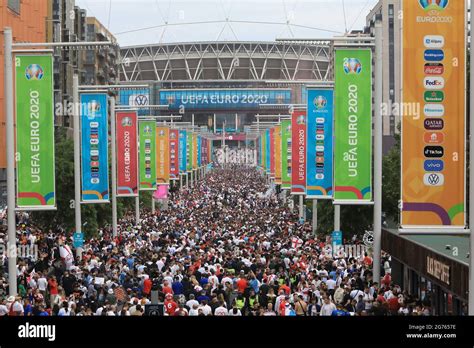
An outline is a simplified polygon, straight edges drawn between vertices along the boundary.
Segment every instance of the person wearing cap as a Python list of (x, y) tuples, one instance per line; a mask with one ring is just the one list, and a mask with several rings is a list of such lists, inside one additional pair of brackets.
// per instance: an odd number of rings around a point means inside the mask
[(168, 293), (165, 295), (164, 308), (165, 306), (165, 311), (169, 316), (173, 316), (175, 312), (178, 307), (178, 304), (174, 301), (173, 296), (172, 294)]

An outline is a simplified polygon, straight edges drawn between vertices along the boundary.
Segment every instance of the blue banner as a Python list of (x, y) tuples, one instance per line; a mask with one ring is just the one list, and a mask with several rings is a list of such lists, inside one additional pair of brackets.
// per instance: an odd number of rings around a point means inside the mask
[(334, 94), (332, 89), (314, 89), (308, 88), (307, 92), (308, 98), (307, 164), (307, 198), (328, 199), (332, 199), (333, 163), (333, 104)]
[(160, 90), (159, 95), (159, 105), (168, 105), (170, 110), (178, 110), (183, 108), (187, 110), (195, 110), (199, 109), (212, 110), (247, 109), (258, 109), (260, 105), (287, 104), (291, 104), (291, 89), (214, 89), (204, 90), (195, 89), (191, 90)]
[(201, 144), (202, 139), (201, 136), (198, 135), (197, 138), (197, 163), (199, 168), (201, 167), (202, 163), (202, 157), (201, 159), (202, 152), (201, 154), (202, 148), (202, 142)]
[(179, 169), (181, 173), (186, 173), (187, 167), (187, 146), (186, 141), (187, 143), (187, 137), (186, 130), (180, 130), (179, 133)]
[(107, 94), (103, 93), (101, 94), (81, 94), (80, 98), (81, 108), (81, 130), (82, 136), (81, 141), (82, 197), (82, 203), (105, 203), (109, 201), (109, 185), (108, 162), (108, 105)]
[(265, 165), (266, 173), (270, 175), (271, 160), (270, 158), (271, 154), (270, 133), (270, 129), (267, 129), (265, 132), (265, 139), (266, 137), (265, 144), (265, 148), (266, 146), (265, 153)]

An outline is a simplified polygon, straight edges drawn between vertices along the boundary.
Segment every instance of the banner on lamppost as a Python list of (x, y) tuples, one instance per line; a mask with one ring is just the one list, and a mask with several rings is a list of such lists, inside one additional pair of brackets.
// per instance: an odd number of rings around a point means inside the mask
[(314, 199), (332, 199), (333, 169), (333, 89), (311, 88), (307, 88), (308, 98), (307, 102), (308, 108), (307, 158), (307, 198)]
[(306, 110), (301, 110), (297, 109), (293, 111), (291, 118), (292, 140), (292, 164), (291, 187), (291, 194), (296, 195), (306, 195), (306, 151), (307, 115)]
[(333, 194), (335, 204), (345, 205), (360, 204), (372, 204), (372, 198), (372, 64), (372, 53), (370, 49), (336, 49), (335, 58), (335, 124), (334, 133), (335, 137), (334, 164), (334, 185)]
[(193, 142), (192, 161), (192, 169), (195, 170), (198, 168), (198, 140), (197, 142), (198, 137), (196, 133), (193, 133)]
[(212, 165), (213, 157), (212, 155), (213, 151), (213, 141), (209, 139), (208, 142), (208, 163)]
[(199, 169), (202, 165), (202, 138), (199, 134), (197, 137), (197, 166)]
[(275, 157), (275, 184), (280, 185), (282, 184), (282, 152), (281, 148), (282, 142), (282, 129), (281, 125), (279, 125), (275, 127), (275, 142), (274, 149)]
[(117, 197), (136, 197), (138, 194), (138, 125), (137, 112), (135, 111), (116, 112), (116, 123), (117, 165)]
[(169, 133), (170, 131), (168, 127), (156, 127), (156, 160), (157, 184), (164, 185), (168, 185), (170, 177), (170, 161), (169, 138)]
[(15, 59), (16, 137), (16, 165), (17, 187), (17, 205), (18, 209), (52, 210), (56, 209), (55, 168), (53, 89), (53, 59), (51, 55), (17, 55)]
[(292, 173), (291, 169), (292, 163), (292, 141), (291, 120), (283, 120), (281, 123), (281, 150), (282, 172), (282, 189), (291, 189), (291, 181)]
[(273, 179), (275, 179), (275, 132), (275, 128), (273, 127), (269, 129), (269, 140), (270, 148), (270, 177)]
[(201, 139), (201, 152), (202, 150), (201, 158), (202, 166), (204, 166), (208, 164), (208, 152), (207, 154), (208, 148), (208, 139), (203, 137)]
[(156, 167), (156, 121), (139, 121), (139, 138), (140, 148), (139, 152), (140, 178), (140, 191), (155, 191), (156, 189), (157, 172)]
[(179, 180), (179, 131), (176, 129), (170, 129), (169, 136), (170, 158), (170, 180)]
[(464, 229), (466, 225), (466, 77), (467, 71), (466, 52), (467, 10), (466, 1), (459, 0), (444, 1), (402, 1), (403, 8), (402, 57), (403, 62), (402, 81), (402, 107), (401, 186), (401, 228), (455, 228)]
[(180, 173), (186, 173), (187, 169), (187, 134), (186, 130), (180, 130), (179, 133), (179, 169)]
[(270, 174), (271, 170), (271, 144), (270, 133), (270, 129), (266, 129), (265, 134), (265, 170), (267, 174)]
[(187, 158), (186, 164), (187, 163), (186, 171), (189, 172), (191, 172), (193, 168), (193, 144), (194, 146), (193, 137), (193, 133), (191, 132), (187, 132), (187, 139), (186, 144), (187, 148), (186, 152)]
[(82, 191), (81, 198), (83, 203), (109, 203), (109, 184), (108, 161), (108, 97), (106, 93), (84, 93), (80, 95), (81, 115), (81, 147)]

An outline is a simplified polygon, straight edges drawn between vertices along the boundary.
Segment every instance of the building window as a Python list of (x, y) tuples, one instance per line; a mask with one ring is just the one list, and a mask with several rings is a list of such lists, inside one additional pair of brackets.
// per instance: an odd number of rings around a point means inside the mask
[(8, 0), (8, 4), (7, 5), (9, 9), (17, 13), (18, 14), (20, 14), (20, 0)]
[[(389, 73), (389, 90), (394, 92), (395, 88), (395, 27), (394, 29), (395, 24), (393, 15), (394, 11), (394, 5), (389, 5), (389, 16)], [(392, 104), (395, 101), (395, 97), (392, 92), (391, 97)]]

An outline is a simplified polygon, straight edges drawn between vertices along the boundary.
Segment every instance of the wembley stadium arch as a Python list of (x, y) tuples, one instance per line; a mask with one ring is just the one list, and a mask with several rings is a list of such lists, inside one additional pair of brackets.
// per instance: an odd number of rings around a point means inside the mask
[(239, 42), (205, 42), (162, 44), (122, 47), (120, 63), (120, 81), (125, 84), (149, 85), (149, 88), (140, 88), (120, 91), (120, 105), (160, 105), (159, 109), (141, 109), (142, 114), (164, 115), (179, 114), (182, 122), (194, 122), (195, 126), (207, 128), (212, 134), (220, 133), (225, 129), (229, 146), (240, 146), (242, 140), (246, 140), (250, 125), (256, 122), (256, 115), (288, 115), (288, 105), (303, 104), (306, 98), (304, 86), (332, 80), (333, 47), (331, 40), (311, 41)]

